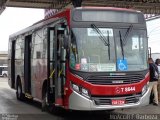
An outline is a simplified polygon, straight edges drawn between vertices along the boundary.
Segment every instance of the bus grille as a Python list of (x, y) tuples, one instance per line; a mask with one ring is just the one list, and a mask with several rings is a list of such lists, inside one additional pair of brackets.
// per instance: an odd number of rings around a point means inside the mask
[(101, 76), (90, 76), (87, 78), (87, 82), (94, 84), (105, 85), (115, 85), (124, 84), (128, 84), (137, 83), (144, 79), (144, 76), (139, 74), (140, 75), (135, 74), (131, 74), (129, 75), (115, 75), (109, 76), (111, 75)]
[(92, 99), (95, 103), (97, 105), (112, 105), (112, 102), (111, 101), (115, 99), (121, 99), (125, 100), (125, 104), (136, 103), (138, 102), (140, 97), (141, 97), (141, 94), (138, 94), (134, 95), (126, 96), (116, 97), (112, 96), (114, 97), (95, 97), (97, 96), (92, 97)]

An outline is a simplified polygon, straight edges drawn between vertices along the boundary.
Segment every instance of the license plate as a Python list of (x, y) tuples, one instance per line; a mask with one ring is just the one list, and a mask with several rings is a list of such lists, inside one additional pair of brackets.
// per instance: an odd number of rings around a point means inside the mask
[(112, 101), (112, 105), (124, 105), (125, 104), (125, 100), (123, 99), (113, 99)]

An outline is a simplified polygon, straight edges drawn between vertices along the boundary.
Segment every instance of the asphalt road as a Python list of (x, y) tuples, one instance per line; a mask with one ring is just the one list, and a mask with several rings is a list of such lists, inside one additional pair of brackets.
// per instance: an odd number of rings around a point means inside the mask
[(156, 107), (158, 106), (149, 105), (144, 107), (132, 109), (116, 110), (113, 112), (77, 112), (73, 111), (71, 112), (67, 112), (62, 110), (57, 113), (53, 112), (42, 112), (41, 110), (41, 106), (39, 103), (35, 102), (31, 102), (27, 101), (23, 102), (17, 100), (15, 94), (15, 90), (11, 89), (8, 85), (7, 78), (4, 78), (0, 77), (0, 120), (130, 120), (134, 119), (141, 120), (160, 120), (160, 106)]
[(8, 86), (7, 78), (4, 78), (0, 77), (0, 120), (33, 120), (51, 120), (63, 120), (63, 117), (56, 116), (46, 112), (42, 112), (40, 106), (40, 104), (35, 102), (31, 102), (27, 101), (23, 102), (17, 100), (15, 94), (16, 91), (12, 89)]
[(104, 113), (106, 112), (101, 113), (103, 112), (68, 112), (61, 110), (57, 113), (53, 112), (52, 113), (48, 112), (42, 112), (40, 103), (27, 101), (22, 102), (17, 100), (15, 94), (16, 96), (16, 91), (12, 89), (8, 86), (8, 83), (7, 78), (0, 77), (0, 120), (37, 120), (82, 120), (103, 119), (107, 119), (109, 114)]

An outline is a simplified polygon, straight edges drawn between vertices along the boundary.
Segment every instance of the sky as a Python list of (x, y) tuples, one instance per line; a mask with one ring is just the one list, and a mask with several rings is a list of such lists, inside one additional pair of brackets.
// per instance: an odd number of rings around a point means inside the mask
[(8, 45), (9, 35), (10, 35), (23, 29), (44, 18), (44, 10), (42, 9), (38, 9), (22, 8), (13, 8), (7, 7), (0, 16), (0, 51), (8, 51)]

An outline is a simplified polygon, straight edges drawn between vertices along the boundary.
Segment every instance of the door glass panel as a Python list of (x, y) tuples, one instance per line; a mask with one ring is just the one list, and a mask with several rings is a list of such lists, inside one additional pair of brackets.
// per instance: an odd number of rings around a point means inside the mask
[(54, 43), (55, 45), (54, 36), (54, 31), (52, 29), (50, 32), (50, 60), (55, 60), (55, 56), (53, 52), (54, 52)]

